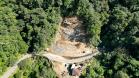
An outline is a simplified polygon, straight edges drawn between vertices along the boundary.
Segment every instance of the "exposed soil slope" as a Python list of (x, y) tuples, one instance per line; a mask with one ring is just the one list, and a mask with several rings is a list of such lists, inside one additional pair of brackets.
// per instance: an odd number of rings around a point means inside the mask
[(94, 52), (93, 49), (88, 46), (86, 45), (88, 44), (86, 44), (88, 40), (87, 36), (88, 36), (86, 32), (85, 31), (85, 27), (83, 26), (83, 22), (76, 17), (65, 17), (64, 19), (63, 17), (63, 22), (62, 22), (59, 30), (56, 36), (55, 42), (53, 44), (50, 48), (50, 51), (56, 54), (63, 56), (73, 57), (77, 57), (87, 55), (93, 52)]

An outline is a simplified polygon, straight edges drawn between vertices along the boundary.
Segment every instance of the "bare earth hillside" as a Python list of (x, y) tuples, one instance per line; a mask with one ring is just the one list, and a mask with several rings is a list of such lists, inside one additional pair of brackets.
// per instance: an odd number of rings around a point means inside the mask
[(91, 48), (86, 44), (88, 40), (87, 41), (88, 37), (87, 39), (87, 32), (86, 34), (85, 29), (83, 25), (83, 22), (81, 21), (76, 17), (65, 17), (64, 19), (63, 17), (63, 22), (62, 22), (58, 32), (56, 36), (56, 38), (53, 44), (50, 48), (50, 51), (54, 53), (62, 56), (71, 57), (77, 57), (86, 55), (91, 53), (94, 52), (92, 48)]

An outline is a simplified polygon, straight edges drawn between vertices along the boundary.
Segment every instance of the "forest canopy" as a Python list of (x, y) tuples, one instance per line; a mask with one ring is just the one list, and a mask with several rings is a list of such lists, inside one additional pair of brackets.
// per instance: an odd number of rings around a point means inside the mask
[(17, 73), (16, 73), (12, 76), (9, 78), (24, 78), (22, 77), (27, 78), (56, 78), (56, 73), (54, 72), (52, 63), (47, 59), (43, 57), (36, 56), (36, 57), (23, 60), (23, 61), (18, 64), (19, 68), (17, 71)]
[[(57, 30), (61, 22), (62, 17), (72, 16), (76, 16), (80, 18), (85, 26), (85, 30), (88, 35), (89, 40), (88, 45), (97, 47), (102, 50), (101, 55), (95, 57), (96, 61), (92, 62), (90, 67), (91, 73), (85, 74), (81, 77), (92, 78), (139, 78), (139, 0), (0, 0), (0, 75), (7, 69), (5, 68), (12, 66), (15, 61), (19, 58), (21, 54), (30, 53), (37, 53), (45, 48), (50, 46), (54, 39)], [(39, 69), (36, 67), (35, 71), (34, 72)], [(96, 67), (92, 65), (97, 64)], [(31, 69), (27, 71), (33, 71)]]

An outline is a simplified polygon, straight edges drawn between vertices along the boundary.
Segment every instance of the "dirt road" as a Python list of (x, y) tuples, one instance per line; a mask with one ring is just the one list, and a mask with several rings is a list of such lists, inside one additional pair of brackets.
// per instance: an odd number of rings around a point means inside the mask
[(18, 63), (25, 59), (32, 57), (32, 55), (30, 54), (25, 54), (27, 55), (23, 55), (23, 57), (16, 62), (13, 67), (10, 67), (0, 78), (8, 78), (15, 72), (18, 67)]
[[(46, 53), (39, 55), (42, 56), (43, 56), (47, 58), (52, 61), (55, 61), (65, 63), (72, 63), (81, 62), (91, 58), (99, 53), (100, 52), (97, 52), (92, 54), (82, 57), (84, 56), (73, 59), (67, 59), (61, 56), (50, 53)], [(2, 78), (8, 78), (15, 72), (18, 67), (18, 62), (19, 64), (22, 60), (32, 57), (32, 55), (31, 54), (27, 54), (25, 55), (14, 64), (14, 66), (7, 70), (1, 77)]]
[(100, 52), (95, 52), (97, 53), (92, 53), (92, 54), (80, 57), (71, 59), (68, 59), (58, 55), (50, 54), (52, 53), (42, 54), (42, 56), (43, 56), (49, 59), (49, 60), (63, 63), (76, 63), (84, 61), (89, 59), (93, 57), (94, 56), (95, 56)]

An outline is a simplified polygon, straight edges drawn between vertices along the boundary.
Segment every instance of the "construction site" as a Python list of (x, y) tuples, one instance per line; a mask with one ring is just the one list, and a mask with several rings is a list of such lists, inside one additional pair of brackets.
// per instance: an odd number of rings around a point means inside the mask
[(57, 78), (79, 78), (82, 72), (82, 70), (86, 69), (86, 65), (88, 64), (89, 60), (90, 59), (94, 56), (95, 56), (100, 52), (94, 47), (89, 47), (89, 45), (87, 45), (88, 39), (88, 35), (85, 30), (85, 26), (84, 26), (82, 21), (77, 17), (65, 17), (61, 23), (57, 32), (56, 33), (55, 39), (51, 46), (50, 47), (45, 49), (42, 53), (38, 54), (26, 54), (24, 55), (11, 67), (0, 77), (3, 78), (8, 78), (14, 73), (15, 73), (18, 68), (18, 64), (23, 60), (36, 56), (39, 56), (44, 57), (48, 59), (52, 62), (54, 71), (56, 72), (57, 76)]
[(92, 50), (94, 50), (91, 46), (90, 48), (88, 44), (87, 46), (88, 39), (87, 35), (88, 36), (85, 30), (85, 26), (83, 25), (83, 21), (80, 20), (76, 17), (65, 17), (65, 19), (64, 17), (60, 27), (59, 28), (57, 32), (55, 40), (51, 47), (49, 48), (49, 52), (53, 52), (55, 54), (66, 57), (78, 57), (86, 55), (91, 53), (95, 51)]
[[(83, 21), (79, 20), (79, 18), (74, 16), (72, 17), (64, 17), (60, 25), (56, 35), (55, 40), (50, 48), (47, 48), (47, 51), (52, 53), (63, 57), (72, 59), (75, 58), (87, 56), (92, 54), (96, 52), (96, 48), (94, 47), (89, 47), (89, 45), (87, 45), (88, 39), (88, 34), (86, 32), (85, 27), (83, 23)], [(58, 78), (74, 78), (78, 76), (72, 76), (72, 73), (71, 76), (69, 76), (67, 68), (65, 67), (66, 63), (62, 63), (54, 62), (53, 61), (54, 69), (56, 72), (58, 76)], [(84, 63), (83, 61), (82, 63)], [(63, 75), (64, 73), (64, 77)]]

